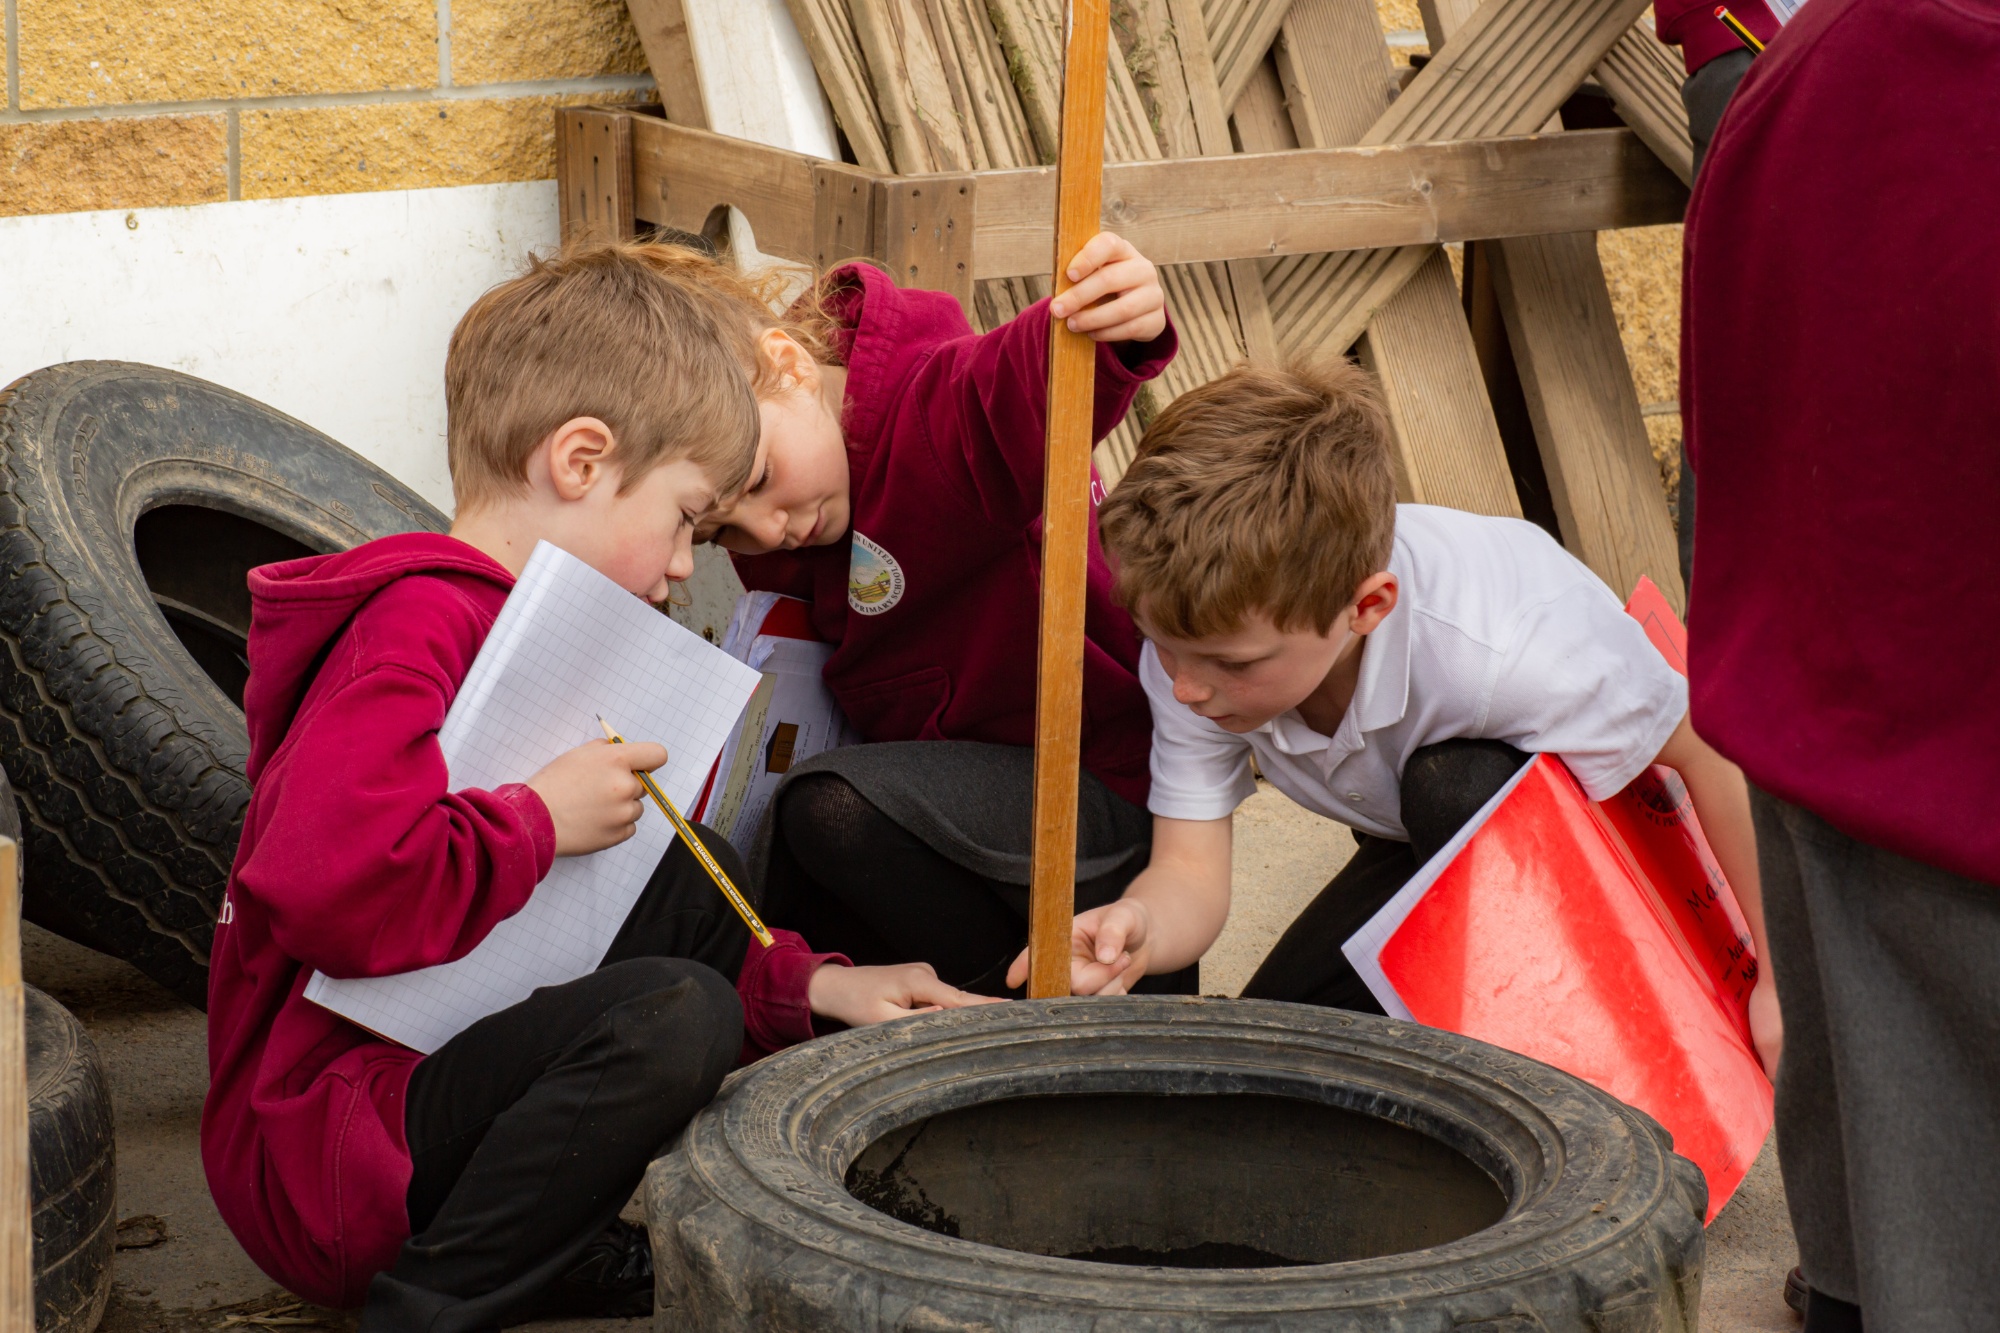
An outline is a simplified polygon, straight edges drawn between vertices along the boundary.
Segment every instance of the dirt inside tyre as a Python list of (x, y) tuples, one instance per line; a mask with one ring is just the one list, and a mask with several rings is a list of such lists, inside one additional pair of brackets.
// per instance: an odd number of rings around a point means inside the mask
[(0, 755), (20, 799), (27, 867), (24, 914), (57, 933), (128, 961), (193, 1004), (205, 1004), (208, 950), (247, 803), (247, 739), (241, 709), (250, 603), (243, 576), (257, 564), (347, 548), (395, 532), (444, 529), (445, 518), (396, 479), (304, 424), (220, 386), (162, 369), (112, 362), (79, 362), (39, 370), (0, 391)]
[(1370, 1016), (1262, 1002), (1146, 997), (1032, 1002), (954, 1011), (849, 1032), (785, 1052), (735, 1076), (646, 1178), (660, 1327), (671, 1329), (1140, 1329), (1515, 1330), (1572, 1328), (1677, 1333), (1697, 1327), (1706, 1192), (1700, 1174), (1650, 1118), (1560, 1071), (1463, 1037)]
[(32, 1205), (33, 1279), (38, 1333), (89, 1333), (101, 1320), (111, 1288), (116, 1219), (114, 1134), (110, 1098), (96, 1049), (74, 1017), (42, 991), (26, 986), (25, 1019)]

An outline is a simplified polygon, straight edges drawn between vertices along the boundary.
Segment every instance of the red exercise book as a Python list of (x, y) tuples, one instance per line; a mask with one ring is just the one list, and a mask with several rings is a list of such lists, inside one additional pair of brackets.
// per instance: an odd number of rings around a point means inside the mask
[[(1742, 1180), (1772, 1126), (1772, 1090), (1750, 1041), (1746, 1004), (1757, 973), (1746, 922), (1705, 838), (1677, 773), (1656, 765), (1605, 803), (1591, 802), (1558, 757), (1538, 754), (1344, 949), (1390, 1014), (1483, 1040), (1563, 1069), (1649, 1113), (1673, 1134), (1676, 1150), (1696, 1163), (1707, 1178), (1711, 1221)], [(1628, 608), (1676, 668), (1684, 670), (1684, 631), (1656, 587), (1643, 580)]]

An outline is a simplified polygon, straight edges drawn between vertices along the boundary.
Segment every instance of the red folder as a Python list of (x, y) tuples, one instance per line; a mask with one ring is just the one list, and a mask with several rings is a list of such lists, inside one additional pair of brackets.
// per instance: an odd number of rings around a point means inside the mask
[[(1568, 1071), (1650, 1114), (1673, 1134), (1676, 1149), (1699, 1165), (1708, 1181), (1710, 1221), (1732, 1195), (1772, 1128), (1772, 1092), (1750, 1040), (1746, 1007), (1757, 969), (1746, 925), (1676, 773), (1655, 765), (1610, 801), (1592, 803), (1559, 758), (1540, 754), (1348, 944), (1346, 951), (1390, 1013), (1494, 1043)], [(1629, 605), (1671, 661), (1685, 653), (1680, 623), (1648, 582)]]

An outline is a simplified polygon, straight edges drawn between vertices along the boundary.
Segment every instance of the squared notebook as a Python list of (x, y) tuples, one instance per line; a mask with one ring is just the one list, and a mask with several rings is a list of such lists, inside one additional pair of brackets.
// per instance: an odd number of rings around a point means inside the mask
[[(453, 701), (438, 735), (452, 789), (491, 788), (525, 780), (562, 752), (601, 737), (600, 713), (630, 739), (665, 743), (670, 761), (653, 776), (679, 809), (688, 810), (758, 680), (758, 674), (567, 553), (545, 541), (537, 545)], [(595, 969), (674, 835), (666, 818), (649, 804), (627, 841), (588, 856), (558, 857), (525, 906), (460, 960), (390, 977), (336, 979), (315, 973), (305, 987), (305, 997), (391, 1040), (428, 1054), (481, 1017), (518, 1002), (538, 987), (572, 980)]]
[[(1746, 922), (1707, 843), (1678, 774), (1655, 765), (1610, 800), (1592, 803), (1558, 757), (1538, 754), (1344, 947), (1347, 955), (1389, 1014), (1484, 1040), (1563, 1069), (1649, 1113), (1673, 1134), (1676, 1150), (1699, 1165), (1708, 1181), (1710, 1221), (1732, 1195), (1772, 1128), (1772, 1092), (1750, 1040), (1746, 1005), (1757, 974)], [(1648, 583), (1628, 606), (1673, 663), (1685, 658), (1679, 623)]]

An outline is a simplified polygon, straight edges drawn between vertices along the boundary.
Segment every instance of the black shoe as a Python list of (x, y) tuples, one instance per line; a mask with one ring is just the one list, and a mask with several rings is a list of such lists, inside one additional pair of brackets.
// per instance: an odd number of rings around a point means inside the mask
[(1804, 1278), (1800, 1267), (1796, 1266), (1786, 1275), (1783, 1294), (1785, 1303), (1794, 1313), (1803, 1318), (1806, 1313), (1810, 1293), (1810, 1289)]
[(1804, 1333), (1865, 1333), (1861, 1308), (1857, 1305), (1834, 1298), (1821, 1291), (1814, 1290), (1809, 1292), (1808, 1304), (1804, 1324)]
[(632, 1318), (650, 1316), (653, 1311), (654, 1279), (649, 1237), (646, 1229), (618, 1219), (585, 1249), (575, 1265), (537, 1301), (531, 1318)]

